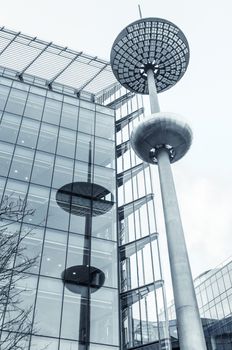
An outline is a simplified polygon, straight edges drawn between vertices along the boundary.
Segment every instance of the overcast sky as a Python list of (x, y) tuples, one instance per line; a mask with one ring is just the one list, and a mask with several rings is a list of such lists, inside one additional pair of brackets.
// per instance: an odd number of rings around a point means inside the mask
[[(174, 112), (184, 116), (189, 120), (194, 132), (194, 141), (191, 149), (185, 157), (173, 166), (175, 179), (192, 269), (194, 277), (204, 271), (214, 267), (232, 254), (232, 179), (231, 141), (232, 121), (231, 105), (232, 73), (231, 67), (232, 61), (232, 4), (231, 0), (162, 0), (158, 1), (140, 0), (143, 17), (160, 17), (171, 21), (181, 28), (188, 40), (190, 47), (190, 62), (186, 74), (174, 87), (160, 95), (160, 105), (162, 111)], [(18, 0), (1, 1), (0, 24), (14, 30), (68, 47), (72, 49), (108, 59), (113, 41), (119, 32), (129, 23), (139, 18), (137, 1), (129, 0)], [(163, 230), (162, 219), (157, 219), (160, 225), (163, 262), (165, 275), (167, 275), (167, 257), (165, 251), (165, 239)], [(161, 199), (157, 194), (157, 203)]]

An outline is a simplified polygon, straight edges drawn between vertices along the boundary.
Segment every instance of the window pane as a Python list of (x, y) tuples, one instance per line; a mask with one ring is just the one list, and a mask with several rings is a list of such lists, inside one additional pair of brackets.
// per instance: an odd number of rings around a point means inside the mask
[(33, 336), (32, 339), (30, 348), (34, 350), (45, 350), (43, 349), (50, 350), (58, 350), (58, 339), (51, 338), (47, 337), (45, 338), (37, 336)]
[(44, 232), (44, 228), (43, 228), (36, 226), (25, 224), (23, 224), (21, 230), (21, 237), (24, 236), (20, 244), (20, 246), (23, 250), (23, 254), (22, 256), (18, 256), (16, 260), (16, 265), (21, 262), (21, 260), (25, 258), (25, 257), (28, 259), (32, 259), (36, 258), (36, 259), (35, 263), (26, 271), (31, 273), (38, 274), (39, 272), (40, 261)]
[(11, 168), (9, 176), (13, 178), (18, 179), (24, 181), (29, 181), (31, 173), (32, 164), (34, 155), (34, 151), (24, 148), (17, 146), (15, 150), (14, 156), (12, 162)]
[(95, 146), (94, 163), (103, 166), (110, 167), (110, 168), (114, 167), (114, 162), (115, 164), (114, 158), (115, 160), (115, 146), (114, 142), (99, 138), (96, 137), (95, 140)]
[(84, 237), (79, 235), (71, 234), (70, 233), (69, 238), (68, 252), (67, 259), (67, 267), (70, 267), (76, 265), (81, 265), (83, 262), (84, 249), (83, 251), (84, 244)]
[(0, 176), (7, 176), (8, 174), (9, 169), (12, 156), (13, 152), (13, 145), (11, 145), (6, 143), (0, 142), (0, 165), (1, 163), (0, 170)]
[[(76, 339), (76, 341), (79, 337), (80, 314), (80, 308), (81, 296), (77, 294), (75, 294), (71, 292), (66, 288), (65, 287), (64, 293), (63, 310), (62, 319), (61, 338)], [(63, 342), (62, 345), (62, 350), (66, 349), (68, 350), (72, 349), (75, 350), (78, 348), (78, 344), (76, 342), (74, 348), (74, 343), (69, 344), (69, 341), (66, 345), (66, 346), (70, 345), (68, 346), (70, 347), (63, 347)]]
[[(74, 182), (87, 182), (88, 176), (88, 171), (89, 167), (88, 163), (83, 162), (79, 161), (75, 161), (75, 169), (74, 178)], [(92, 174), (93, 172), (93, 167), (94, 166), (90, 165), (90, 170)], [(92, 176), (91, 177), (92, 179)]]
[(70, 214), (59, 207), (56, 201), (56, 190), (52, 190), (51, 194), (51, 198), (49, 206), (49, 210), (47, 222), (47, 226), (49, 227), (58, 229), (63, 230), (68, 230), (69, 218), (69, 216)]
[(7, 103), (6, 107), (6, 111), (9, 112), (17, 114), (22, 115), (24, 108), (26, 100), (27, 94), (27, 92), (15, 89), (11, 89), (9, 97)]
[(26, 217), (23, 221), (28, 222), (32, 224), (44, 226), (45, 222), (46, 222), (47, 212), (47, 208), (49, 196), (49, 189), (41, 186), (31, 184), (30, 187), (28, 195), (27, 204), (28, 202), (28, 207), (34, 210), (35, 210), (34, 214), (33, 216), (28, 218)]
[(5, 106), (8, 95), (10, 90), (9, 87), (1, 85), (0, 86), (0, 109), (3, 110)]
[(35, 320), (35, 328), (38, 334), (51, 336), (58, 337), (59, 333), (60, 318), (61, 310), (62, 293), (63, 289), (63, 285), (62, 281), (45, 277), (40, 277), (37, 299), (36, 303)]
[(95, 112), (94, 111), (82, 108), (80, 108), (79, 116), (78, 131), (84, 132), (89, 134), (93, 134), (94, 132), (94, 126)]
[(63, 104), (62, 112), (61, 121), (60, 125), (71, 129), (76, 130), (77, 126), (78, 116), (78, 107), (71, 105), (67, 104)]
[(23, 118), (22, 121), (18, 138), (17, 143), (26, 147), (33, 148), (35, 147), (37, 141), (40, 124), (39, 122), (35, 121), (25, 118)]
[(43, 275), (61, 278), (62, 273), (65, 268), (66, 242), (67, 244), (67, 232), (49, 229), (46, 229), (42, 261), (41, 270), (41, 274)]
[(41, 120), (43, 109), (45, 99), (42, 97), (37, 95), (31, 94), (29, 94), (25, 110), (24, 115), (29, 117), (33, 119)]
[(36, 153), (33, 170), (31, 182), (47, 186), (50, 186), (52, 177), (52, 174), (54, 162), (54, 156), (52, 155), (40, 152), (36, 152)]
[(60, 155), (72, 158), (74, 157), (75, 146), (76, 140), (76, 132), (66, 129), (60, 129), (58, 142), (57, 153), (57, 154), (61, 154)]
[[(93, 147), (93, 137), (90, 135), (85, 134), (81, 133), (78, 133), (77, 137), (76, 156), (77, 159), (82, 161), (89, 162), (89, 152), (90, 148), (92, 151)], [(93, 155), (92, 153), (91, 162), (92, 163), (93, 161)]]
[(56, 156), (55, 166), (54, 169), (53, 182), (52, 187), (58, 189), (64, 185), (72, 182), (73, 170), (73, 160), (71, 159), (66, 158), (58, 156)]
[(55, 126), (54, 126), (47, 124), (42, 124), (41, 127), (38, 144), (38, 149), (48, 152), (53, 153), (55, 152), (56, 145), (58, 132), (58, 128)]
[(91, 327), (90, 331), (91, 335), (90, 340), (92, 342), (107, 344), (118, 345), (118, 294), (116, 290), (105, 288), (103, 287), (91, 295)]
[(96, 115), (96, 129), (95, 133), (97, 137), (98, 136), (111, 140), (115, 139), (114, 138), (114, 127), (115, 123), (114, 118), (108, 116), (104, 114), (98, 113)]
[(104, 272), (105, 276), (105, 279), (104, 286), (114, 287), (117, 288), (117, 248), (116, 243), (104, 241), (105, 240), (96, 239), (92, 238), (91, 245), (91, 265), (100, 269)]
[(15, 144), (18, 133), (19, 127), (21, 121), (21, 117), (16, 116), (6, 113), (4, 113), (2, 117), (2, 120), (0, 126), (0, 140), (10, 142)]
[(61, 102), (50, 99), (46, 99), (44, 111), (43, 116), (43, 121), (45, 121), (49, 123), (59, 125), (61, 109)]
[(94, 183), (97, 184), (98, 184), (106, 188), (107, 189), (113, 194), (115, 193), (115, 170), (108, 168), (95, 165), (94, 166)]

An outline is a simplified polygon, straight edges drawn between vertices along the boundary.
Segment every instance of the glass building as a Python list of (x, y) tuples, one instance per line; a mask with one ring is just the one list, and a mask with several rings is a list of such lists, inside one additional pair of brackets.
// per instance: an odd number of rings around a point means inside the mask
[[(166, 310), (164, 284), (161, 269), (151, 174), (152, 170), (149, 165), (141, 162), (130, 148), (129, 139), (130, 132), (143, 116), (144, 109), (142, 97), (127, 91), (116, 82), (108, 62), (82, 53), (2, 28), (0, 32), (0, 172), (1, 199), (10, 194), (12, 200), (26, 199), (28, 207), (36, 211), (33, 216), (26, 216), (19, 222), (12, 217), (11, 230), (30, 233), (21, 242), (26, 258), (37, 256), (37, 261), (16, 284), (21, 294), (20, 307), (31, 308), (30, 319), (32, 326), (31, 334), (21, 340), (24, 349), (68, 350), (160, 349), (170, 349), (166, 314), (161, 315), (160, 310)], [(11, 316), (7, 309), (2, 318), (2, 340), (8, 334), (3, 324)]]
[[(230, 257), (225, 262), (214, 269), (205, 272), (196, 278), (194, 282), (198, 303), (208, 350), (230, 350), (232, 347), (232, 261)], [(173, 302), (168, 308), (168, 314), (170, 321), (170, 333), (172, 337), (173, 347), (174, 349), (178, 349), (178, 339), (175, 321), (175, 308)]]

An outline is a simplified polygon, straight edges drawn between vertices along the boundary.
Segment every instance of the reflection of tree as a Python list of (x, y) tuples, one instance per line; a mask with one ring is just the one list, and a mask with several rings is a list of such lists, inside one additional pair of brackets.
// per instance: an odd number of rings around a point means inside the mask
[(16, 201), (10, 196), (4, 196), (0, 208), (0, 319), (1, 335), (0, 350), (24, 350), (25, 348), (23, 344), (27, 337), (31, 332), (31, 323), (30, 316), (31, 308), (25, 309), (22, 306), (22, 294), (26, 290), (17, 288), (17, 283), (25, 276), (24, 274), (33, 266), (36, 261), (37, 257), (28, 258), (25, 253), (25, 249), (21, 243), (30, 232), (30, 230), (24, 231), (15, 230), (14, 225), (16, 223), (20, 224), (25, 217), (34, 215), (34, 210), (28, 209), (26, 201), (20, 198)]

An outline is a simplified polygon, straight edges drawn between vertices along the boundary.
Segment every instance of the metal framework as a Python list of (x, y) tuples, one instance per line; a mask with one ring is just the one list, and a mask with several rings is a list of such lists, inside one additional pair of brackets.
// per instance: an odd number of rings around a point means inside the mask
[(75, 93), (79, 93), (83, 92), (98, 96), (113, 86), (119, 85), (114, 76), (109, 62), (101, 59), (97, 57), (93, 57), (82, 52), (76, 52), (66, 47), (62, 47), (50, 42), (46, 42), (34, 37), (15, 32), (2, 27), (0, 29), (0, 68), (9, 69), (15, 71), (15, 76), (22, 80), (27, 80), (28, 77), (35, 77), (44, 80), (44, 85), (52, 90), (56, 85), (60, 85), (72, 88)]

